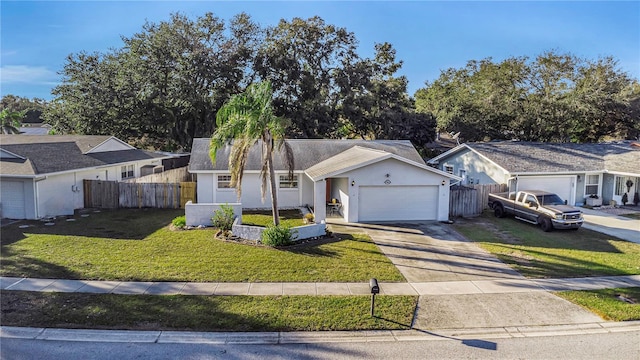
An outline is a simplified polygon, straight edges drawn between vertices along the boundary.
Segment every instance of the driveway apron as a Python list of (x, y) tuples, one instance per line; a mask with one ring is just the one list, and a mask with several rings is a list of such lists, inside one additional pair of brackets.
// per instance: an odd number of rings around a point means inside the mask
[[(457, 233), (449, 225), (436, 222), (422, 222), (420, 223), (400, 223), (380, 225), (366, 224), (358, 224), (350, 225), (367, 233), (390, 260), (410, 283), (415, 283), (439, 281), (458, 281), (504, 279), (524, 279), (524, 277), (500, 261), (496, 257), (480, 248)], [(355, 229), (344, 229), (351, 232)]]
[[(333, 232), (366, 232), (414, 288), (429, 282), (441, 282), (446, 285), (456, 281), (505, 280), (523, 280), (523, 276), (453, 230), (450, 225), (437, 222), (421, 222), (417, 223), (355, 224), (331, 224)], [(603, 321), (599, 317), (578, 306), (544, 291), (492, 294), (487, 293), (467, 294), (456, 293), (453, 289), (451, 294), (420, 296), (412, 328), (426, 330), (495, 327), (579, 324), (594, 323)]]

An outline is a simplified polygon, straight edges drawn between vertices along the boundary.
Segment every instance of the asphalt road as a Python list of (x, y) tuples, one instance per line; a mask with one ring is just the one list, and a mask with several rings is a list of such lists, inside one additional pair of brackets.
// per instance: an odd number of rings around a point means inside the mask
[(337, 343), (319, 344), (241, 345), (183, 344), (79, 342), (16, 339), (2, 338), (0, 344), (0, 358), (9, 360), (34, 359), (63, 359), (67, 360), (82, 359), (199, 359), (385, 359), (563, 359), (640, 359), (640, 331), (616, 333), (499, 339), (473, 340), (448, 339), (424, 341)]

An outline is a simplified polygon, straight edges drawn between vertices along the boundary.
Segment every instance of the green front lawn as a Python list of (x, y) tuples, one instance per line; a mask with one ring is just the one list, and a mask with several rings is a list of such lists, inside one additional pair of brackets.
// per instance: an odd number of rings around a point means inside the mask
[(495, 218), (492, 213), (486, 212), (478, 218), (457, 221), (454, 226), (456, 230), (472, 241), (477, 242), (481, 247), (490, 252), (525, 276), (531, 278), (557, 278), (640, 274), (640, 245), (622, 240), (586, 229), (545, 232), (538, 227), (512, 218)]
[(640, 320), (640, 288), (637, 287), (633, 288), (624, 288), (582, 291), (569, 291), (555, 293), (558, 295), (572, 302), (580, 305), (597, 314), (606, 320), (617, 321), (621, 321)]
[(195, 296), (175, 295), (171, 296), (53, 293), (9, 291), (3, 292), (1, 300), (2, 315), (0, 322), (5, 326), (108, 329), (217, 331), (307, 331), (342, 330), (409, 329), (417, 301), (417, 296), (380, 296), (376, 297), (375, 317), (370, 317), (370, 298), (366, 296)]
[[(0, 260), (2, 264), (0, 271), (1, 276), (137, 281), (199, 281), (222, 282), (365, 282), (374, 277), (381, 281), (405, 281), (401, 274), (365, 234), (336, 234), (329, 238), (297, 245), (282, 250), (214, 239), (214, 229), (179, 231), (170, 231), (168, 226), (173, 218), (183, 214), (178, 210), (133, 209), (90, 213), (88, 218), (77, 216), (72, 223), (60, 218), (53, 227), (38, 221), (22, 222), (3, 227), (0, 234), (1, 244)], [(32, 227), (20, 229), (26, 223)]]

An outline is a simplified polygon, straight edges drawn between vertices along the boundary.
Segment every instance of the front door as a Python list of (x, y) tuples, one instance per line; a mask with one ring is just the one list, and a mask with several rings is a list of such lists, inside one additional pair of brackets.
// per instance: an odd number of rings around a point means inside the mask
[(633, 204), (634, 196), (637, 191), (638, 187), (637, 180), (639, 179), (635, 177), (623, 176), (616, 176), (614, 183), (614, 193), (612, 198), (616, 203), (618, 205), (623, 205), (623, 198), (626, 193), (627, 197), (626, 202), (628, 204)]

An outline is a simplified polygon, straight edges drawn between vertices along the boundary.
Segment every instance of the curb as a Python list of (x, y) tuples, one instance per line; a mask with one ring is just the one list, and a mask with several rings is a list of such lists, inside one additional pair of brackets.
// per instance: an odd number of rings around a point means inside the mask
[(640, 321), (631, 321), (627, 322), (610, 322), (558, 325), (483, 328), (432, 330), (383, 330), (361, 331), (277, 332), (211, 332), (169, 331), (103, 330), (14, 327), (0, 326), (0, 338), (54, 341), (101, 342), (124, 343), (203, 344), (264, 345), (321, 343), (345, 343), (424, 341), (473, 340), (480, 338), (488, 339), (523, 338), (596, 334), (640, 331)]

